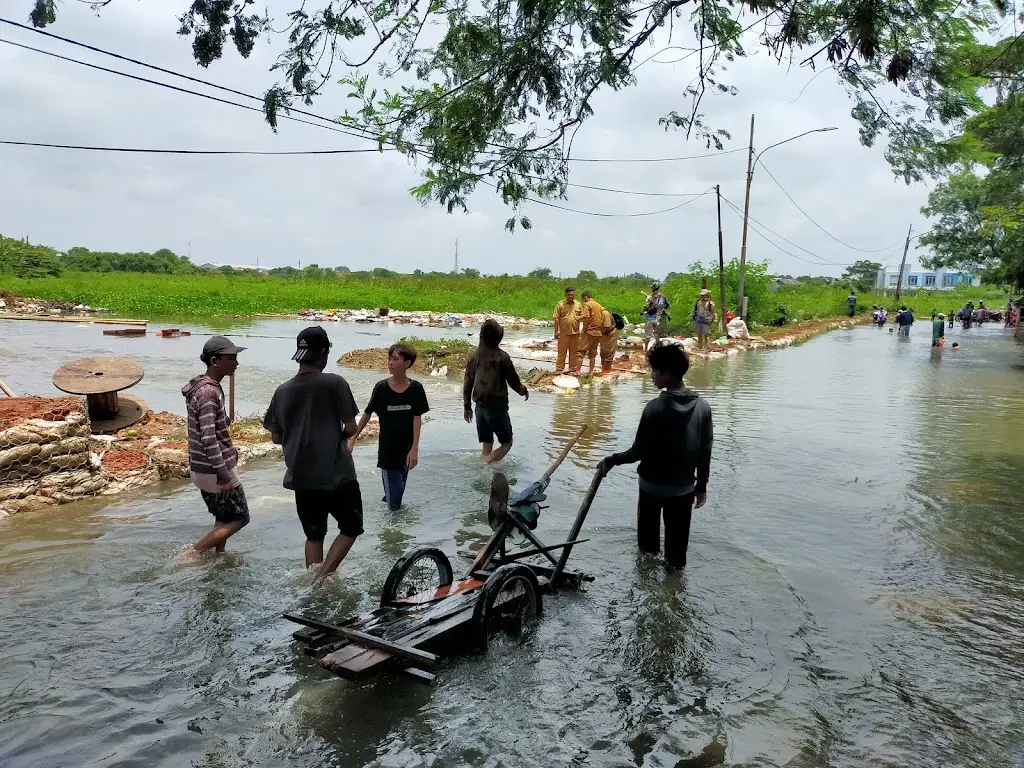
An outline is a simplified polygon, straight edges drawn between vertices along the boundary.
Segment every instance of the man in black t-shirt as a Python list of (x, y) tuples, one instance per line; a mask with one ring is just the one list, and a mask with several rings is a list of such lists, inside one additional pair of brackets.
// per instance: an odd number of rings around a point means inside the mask
[(390, 376), (375, 385), (368, 404), (358, 423), (355, 434), (349, 441), (350, 451), (354, 446), (355, 440), (369, 421), (371, 414), (376, 413), (379, 419), (378, 466), (381, 470), (385, 501), (391, 511), (401, 508), (409, 470), (418, 465), (418, 451), (422, 417), (429, 409), (424, 388), (420, 383), (409, 378), (408, 371), (415, 362), (417, 354), (410, 346), (400, 343), (391, 346), (388, 352), (388, 368)]
[[(297, 512), (306, 537), (305, 558), (307, 567), (323, 562), (315, 580), (321, 581), (337, 568), (363, 530), (361, 497), (353, 461), (345, 439), (356, 432), (355, 420), (358, 409), (347, 381), (337, 374), (323, 373), (329, 355), (330, 343), (325, 330), (314, 325), (298, 333), (296, 354), (291, 358), (299, 363), (298, 374), (278, 387), (273, 396), (264, 419), (264, 426), (271, 434), (274, 442), (282, 445), (286, 466), (283, 486), (294, 491)], [(328, 513), (336, 519), (340, 531), (324, 559), (323, 543), (327, 533)]]

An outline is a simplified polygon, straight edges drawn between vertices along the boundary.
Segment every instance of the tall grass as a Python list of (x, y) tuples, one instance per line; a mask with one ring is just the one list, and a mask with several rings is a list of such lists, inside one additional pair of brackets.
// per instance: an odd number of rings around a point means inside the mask
[[(243, 315), (298, 312), (303, 309), (387, 308), (460, 313), (491, 312), (541, 319), (552, 318), (555, 303), (562, 298), (565, 285), (572, 284), (579, 294), (588, 287), (603, 306), (637, 321), (649, 284), (623, 278), (603, 278), (592, 284), (578, 284), (574, 281), (516, 276), (502, 277), (425, 276), (402, 275), (383, 278), (343, 275), (320, 279), (248, 275), (165, 275), (130, 273), (67, 273), (61, 277), (24, 279), (0, 274), (0, 287), (20, 295), (106, 307), (125, 314), (146, 316), (211, 315)], [(699, 289), (696, 281), (676, 277), (664, 287), (671, 300), (691, 301)]]
[[(325, 278), (266, 276), (243, 274), (168, 275), (133, 273), (65, 273), (62, 277), (28, 278), (0, 275), (0, 288), (20, 295), (106, 307), (123, 314), (147, 317), (212, 316), (293, 313), (306, 309), (388, 308), (459, 313), (491, 312), (549, 320), (566, 284), (575, 285), (578, 294), (588, 287), (601, 304), (637, 323), (649, 284), (628, 278), (603, 278), (591, 283), (517, 276), (479, 277), (437, 275), (378, 277), (341, 274)], [(746, 284), (752, 325), (780, 324), (846, 314), (848, 286), (812, 284), (784, 287), (773, 293), (763, 265), (748, 265)], [(994, 285), (937, 292), (917, 291), (900, 299), (872, 294), (858, 294), (858, 313), (871, 312), (871, 304), (881, 304), (892, 312), (903, 302), (921, 316), (961, 307), (968, 299), (995, 307), (1005, 305), (1006, 293)], [(689, 314), (704, 277), (717, 305), (719, 301), (717, 273), (695, 264), (689, 273), (669, 278), (663, 289), (673, 304), (671, 329), (678, 334), (692, 331)], [(735, 262), (726, 267), (726, 304), (735, 311), (737, 292), (737, 266)]]

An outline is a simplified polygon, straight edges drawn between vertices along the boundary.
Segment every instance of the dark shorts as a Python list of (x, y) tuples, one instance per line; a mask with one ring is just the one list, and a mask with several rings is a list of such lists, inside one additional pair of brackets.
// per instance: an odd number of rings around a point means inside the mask
[(296, 509), (307, 540), (321, 542), (325, 539), (328, 528), (328, 515), (333, 516), (338, 523), (339, 534), (354, 538), (363, 533), (363, 516), (360, 489), (357, 481), (352, 481), (344, 484), (333, 490), (295, 490)]
[(508, 410), (504, 409), (477, 406), (475, 416), (478, 439), (481, 444), (493, 444), (495, 436), (500, 444), (506, 445), (512, 442), (513, 434), (512, 426)]
[(242, 485), (237, 485), (225, 498), (218, 494), (200, 490), (202, 497), (210, 513), (214, 516), (216, 523), (221, 524), (231, 524), (240, 523), (243, 527), (249, 523), (250, 517), (246, 498)]

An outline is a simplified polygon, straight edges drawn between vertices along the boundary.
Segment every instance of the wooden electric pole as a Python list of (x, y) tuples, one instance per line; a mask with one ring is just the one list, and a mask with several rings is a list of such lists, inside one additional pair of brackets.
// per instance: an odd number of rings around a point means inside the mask
[(718, 222), (719, 276), (720, 300), (719, 310), (721, 319), (722, 334), (726, 335), (726, 323), (725, 319), (726, 309), (726, 292), (724, 270), (724, 262), (723, 239), (721, 220), (721, 206), (720, 185), (716, 185), (717, 210)]
[(912, 225), (908, 229), (908, 233), (899, 272), (898, 280), (895, 295), (895, 299), (899, 299), (901, 295), (903, 277), (910, 240), (911, 239)]
[(748, 228), (748, 220), (754, 157), (754, 147), (753, 143), (754, 129), (754, 115), (751, 116), (748, 160), (742, 234), (738, 284), (738, 309), (741, 317), (746, 320), (744, 295), (745, 281), (745, 268)]

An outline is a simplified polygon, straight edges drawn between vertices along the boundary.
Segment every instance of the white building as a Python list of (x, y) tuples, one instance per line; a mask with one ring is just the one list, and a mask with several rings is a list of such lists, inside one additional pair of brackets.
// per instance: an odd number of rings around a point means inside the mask
[(876, 282), (876, 288), (880, 290), (894, 290), (902, 283), (902, 290), (953, 290), (960, 284), (965, 282), (973, 286), (980, 285), (980, 280), (970, 273), (946, 269), (926, 270), (907, 263), (904, 268), (901, 282), (898, 266), (894, 268), (888, 267), (878, 271)]

